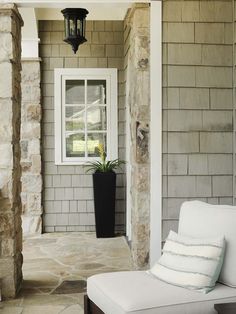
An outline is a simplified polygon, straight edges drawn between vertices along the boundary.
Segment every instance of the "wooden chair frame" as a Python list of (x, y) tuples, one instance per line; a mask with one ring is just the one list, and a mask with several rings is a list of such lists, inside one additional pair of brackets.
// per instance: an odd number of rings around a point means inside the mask
[(87, 295), (84, 295), (84, 314), (106, 314), (98, 307), (97, 306), (97, 305), (91, 301)]

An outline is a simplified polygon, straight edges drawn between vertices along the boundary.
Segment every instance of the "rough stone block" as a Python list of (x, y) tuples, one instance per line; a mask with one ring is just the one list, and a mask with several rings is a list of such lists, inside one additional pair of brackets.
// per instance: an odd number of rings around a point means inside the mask
[[(13, 146), (9, 143), (0, 143), (0, 168), (3, 169), (8, 169), (6, 168), (12, 169), (13, 167)], [(1, 136), (0, 138), (1, 140)]]
[(194, 41), (194, 23), (169, 23), (163, 22), (163, 42), (167, 42), (186, 43), (193, 43)]
[(0, 32), (9, 32), (9, 34), (12, 30), (12, 22), (11, 18), (8, 17), (10, 16), (7, 16), (1, 15), (0, 20)]
[(232, 66), (232, 46), (220, 45), (203, 45), (202, 48), (202, 64), (204, 65), (223, 66)]
[(194, 153), (199, 152), (199, 136), (198, 132), (178, 132), (173, 132), (169, 133), (168, 134), (168, 152), (171, 153)]
[(180, 108), (185, 109), (208, 109), (209, 107), (209, 89), (197, 88), (180, 88)]
[(41, 175), (34, 175), (32, 174), (26, 175), (27, 174), (23, 175), (21, 180), (22, 182), (22, 192), (40, 193), (42, 189), (42, 180)]
[(214, 109), (232, 109), (233, 105), (233, 99), (232, 101), (233, 96), (232, 89), (224, 89), (220, 88), (222, 89), (210, 89), (210, 98), (211, 108)]
[(196, 80), (195, 67), (193, 66), (168, 66), (168, 85), (171, 87), (194, 87), (196, 84)]
[(189, 155), (189, 174), (192, 175), (205, 175), (209, 174), (208, 167), (208, 162), (207, 155), (203, 154), (193, 154)]
[(232, 69), (228, 67), (196, 67), (196, 86), (199, 87), (208, 87), (227, 88), (231, 88), (232, 86)]
[(0, 31), (0, 40), (1, 44), (0, 55), (0, 61), (5, 61), (9, 60), (13, 58), (12, 38), (12, 37), (11, 33), (1, 33)]
[(174, 65), (200, 65), (202, 60), (202, 49), (201, 45), (193, 44), (179, 44), (175, 43), (177, 44), (168, 44), (168, 63)]
[(222, 196), (220, 197), (227, 196), (232, 196), (233, 194), (233, 178), (230, 174), (230, 176), (214, 176), (212, 177), (213, 183), (213, 196)]
[(203, 130), (210, 131), (232, 131), (233, 127), (233, 115), (232, 111), (203, 111)]
[(209, 154), (208, 157), (208, 162), (209, 174), (214, 175), (231, 175), (233, 172), (233, 158), (232, 154)]
[(198, 110), (169, 110), (168, 113), (168, 131), (195, 131), (202, 130), (202, 113)]
[(172, 154), (168, 155), (168, 175), (187, 175), (188, 163), (188, 159), (187, 155), (183, 155)]
[(195, 41), (196, 43), (219, 44), (224, 44), (224, 35), (225, 37), (224, 30), (224, 24), (222, 23), (196, 23), (195, 26)]
[(232, 133), (230, 132), (204, 132), (200, 134), (200, 152), (205, 153), (232, 153)]
[[(12, 81), (13, 79), (12, 74), (13, 76), (12, 70), (12, 66), (10, 62), (2, 62), (4, 63), (0, 63), (0, 74), (1, 72), (0, 79), (0, 98), (11, 98), (12, 96), (13, 90)], [(4, 75), (1, 74), (5, 73), (4, 74)]]

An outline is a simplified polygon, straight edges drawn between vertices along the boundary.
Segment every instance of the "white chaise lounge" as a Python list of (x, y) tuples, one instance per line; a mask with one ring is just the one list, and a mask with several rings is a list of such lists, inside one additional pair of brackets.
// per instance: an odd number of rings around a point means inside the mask
[(88, 278), (87, 287), (87, 291), (88, 297), (85, 303), (85, 313), (91, 314), (95, 313), (116, 314), (168, 314), (172, 313), (177, 314), (210, 314), (217, 313), (214, 309), (214, 304), (219, 303), (236, 302), (236, 206), (212, 205), (197, 201), (192, 201), (183, 203), (181, 208), (178, 232), (182, 235), (199, 238), (206, 238), (224, 235), (226, 239), (226, 250), (224, 262), (219, 280), (228, 284), (228, 285), (218, 283), (213, 291), (206, 294), (171, 285), (163, 282), (143, 271), (135, 271), (101, 274)]

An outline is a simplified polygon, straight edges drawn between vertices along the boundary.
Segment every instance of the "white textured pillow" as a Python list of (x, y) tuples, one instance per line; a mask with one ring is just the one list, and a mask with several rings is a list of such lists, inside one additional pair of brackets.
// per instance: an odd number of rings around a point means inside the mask
[(148, 272), (155, 276), (159, 279), (168, 283), (186, 288), (195, 290), (207, 293), (213, 289), (218, 278), (222, 267), (225, 248), (225, 242), (224, 237), (205, 239), (198, 239), (181, 236), (174, 232), (170, 231), (163, 249), (163, 254), (159, 260)]

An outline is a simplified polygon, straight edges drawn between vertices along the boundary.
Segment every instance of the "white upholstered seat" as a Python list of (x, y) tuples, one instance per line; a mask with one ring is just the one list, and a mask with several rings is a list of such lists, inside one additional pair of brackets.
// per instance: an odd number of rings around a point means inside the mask
[(89, 297), (104, 313), (109, 314), (168, 314), (172, 313), (179, 314), (211, 314), (215, 313), (214, 308), (214, 303), (236, 302), (236, 289), (228, 287), (219, 283), (212, 292), (205, 294), (170, 285), (148, 275), (145, 271), (129, 271), (125, 272), (110, 273), (95, 275), (88, 279), (88, 288), (87, 292)]
[[(213, 314), (217, 312), (214, 309), (214, 304), (219, 303), (236, 302), (236, 289), (222, 284), (218, 284), (215, 289), (207, 294), (200, 293), (171, 285), (163, 282), (155, 278), (143, 271), (131, 271), (127, 272), (109, 273), (96, 275), (88, 278), (87, 289), (88, 297), (106, 314), (168, 314), (172, 313), (179, 314)], [(230, 206), (216, 206), (210, 205), (200, 202), (195, 201), (184, 203), (181, 210), (179, 228), (180, 233), (185, 235), (199, 237), (206, 237), (218, 235), (225, 235), (227, 243), (226, 254), (226, 258), (221, 276), (221, 280), (235, 286), (236, 284), (236, 273), (235, 269), (236, 261), (236, 207)]]

